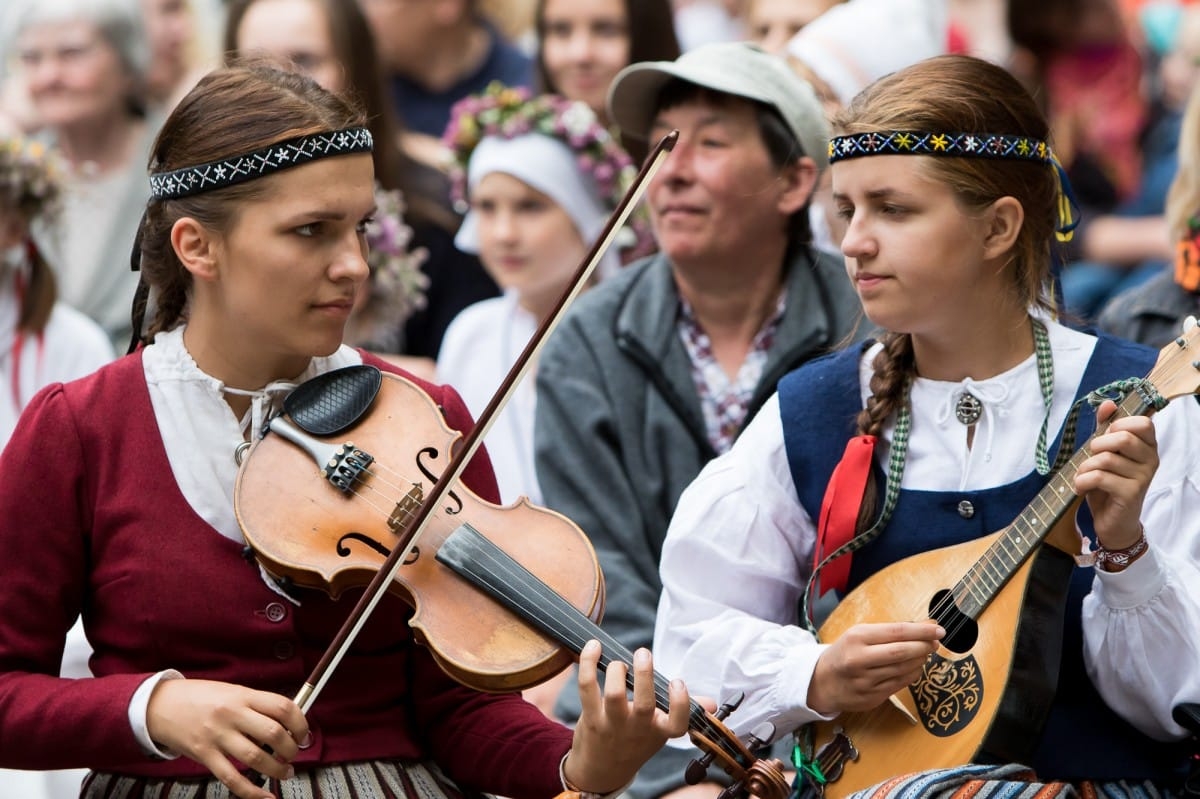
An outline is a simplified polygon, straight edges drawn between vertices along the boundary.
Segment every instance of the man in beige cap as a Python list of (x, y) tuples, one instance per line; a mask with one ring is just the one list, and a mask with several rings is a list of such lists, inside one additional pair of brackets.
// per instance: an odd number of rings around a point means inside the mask
[[(814, 92), (779, 59), (745, 42), (696, 47), (673, 62), (635, 63), (618, 74), (609, 97), (610, 116), (626, 135), (654, 140), (677, 128), (680, 139), (645, 194), (661, 252), (627, 267), (584, 295), (566, 316), (541, 355), (537, 378), (536, 465), (546, 504), (575, 520), (592, 540), (607, 580), (607, 604), (603, 626), (629, 648), (650, 647), (660, 589), (657, 561), (677, 497), (711, 458), (726, 450), (785, 373), (851, 339), (861, 307), (840, 263), (811, 249), (807, 210), (814, 183), (826, 164), (827, 130)], [(638, 799), (673, 794), (712, 797), (718, 785), (684, 786), (683, 771), (694, 752), (667, 749), (650, 762), (628, 791)], [(579, 712), (570, 688), (560, 699), (558, 711), (569, 719)]]

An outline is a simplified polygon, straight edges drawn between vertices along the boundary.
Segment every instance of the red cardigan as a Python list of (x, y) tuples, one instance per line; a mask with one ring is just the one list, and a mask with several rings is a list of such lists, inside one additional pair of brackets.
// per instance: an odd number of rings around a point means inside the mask
[[(334, 602), (320, 592), (305, 591), (299, 608), (270, 591), (236, 542), (222, 536), (195, 514), (175, 483), (153, 413), (139, 352), (74, 383), (47, 387), (28, 406), (0, 462), (0, 766), (30, 769), (81, 767), (149, 776), (204, 775), (207, 770), (187, 758), (159, 762), (145, 756), (126, 717), (131, 696), (141, 682), (161, 669), (177, 668), (187, 677), (226, 681), (291, 696), (299, 689), (357, 599), (357, 590)], [(513, 694), (491, 695), (465, 688), (447, 677), (409, 631), (410, 608), (391, 595), (383, 600), (308, 714), (315, 744), (299, 754), (295, 765), (383, 758), (432, 759), (461, 786), (516, 797), (547, 797), (560, 791), (558, 764), (570, 746), (571, 734)], [(94, 652), (90, 664), (95, 679), (70, 680), (57, 677), (66, 632), (80, 611)], [(414, 380), (443, 408), (448, 425), (463, 431), (473, 422), (454, 390)], [(463, 482), (486, 500), (498, 501), (495, 480), (483, 450), (464, 471)]]

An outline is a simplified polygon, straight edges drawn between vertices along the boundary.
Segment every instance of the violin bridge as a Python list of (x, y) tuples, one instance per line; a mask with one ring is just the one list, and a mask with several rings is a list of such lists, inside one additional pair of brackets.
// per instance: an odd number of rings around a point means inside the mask
[(394, 533), (399, 534), (406, 528), (420, 508), (424, 497), (422, 485), (418, 482), (414, 482), (409, 490), (395, 506), (387, 521), (388, 526)]

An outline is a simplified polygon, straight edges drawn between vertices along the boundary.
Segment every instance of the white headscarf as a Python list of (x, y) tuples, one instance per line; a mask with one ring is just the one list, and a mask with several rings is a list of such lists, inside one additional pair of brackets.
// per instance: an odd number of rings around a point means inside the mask
[[(472, 152), (467, 171), (467, 192), (469, 197), (484, 176), (498, 172), (512, 176), (547, 196), (563, 209), (572, 220), (585, 246), (590, 247), (602, 231), (611, 211), (599, 199), (594, 179), (579, 167), (575, 153), (561, 140), (538, 133), (530, 133), (515, 138), (485, 137)], [(454, 240), (457, 247), (464, 252), (478, 254), (480, 247), (477, 214), (469, 210)], [(613, 247), (608, 250), (597, 269), (601, 278), (619, 269), (619, 255)]]
[(946, 53), (948, 43), (948, 12), (946, 0), (851, 0), (834, 6), (799, 31), (788, 44), (785, 52), (809, 68), (836, 93), (844, 107), (859, 92), (875, 80), (926, 58)]

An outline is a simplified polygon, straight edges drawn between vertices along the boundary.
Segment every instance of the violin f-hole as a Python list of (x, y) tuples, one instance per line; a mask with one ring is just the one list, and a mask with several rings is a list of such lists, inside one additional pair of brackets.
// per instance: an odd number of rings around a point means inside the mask
[[(431, 446), (426, 446), (418, 451), (416, 458), (416, 464), (421, 473), (435, 484), (439, 478), (439, 474), (435, 473), (422, 461), (422, 457), (437, 458), (439, 454), (438, 448)], [(445, 512), (449, 515), (455, 515), (461, 512), (463, 504), (460, 498), (453, 489), (446, 492), (448, 497), (453, 501), (454, 505), (445, 507)]]
[[(341, 557), (349, 557), (353, 554), (346, 542), (350, 541), (358, 541), (365, 545), (385, 558), (391, 554), (391, 549), (367, 535), (357, 532), (352, 532), (344, 535), (337, 541), (336, 552)], [(420, 556), (420, 546), (413, 546), (403, 561), (404, 565), (410, 565), (418, 560)]]

